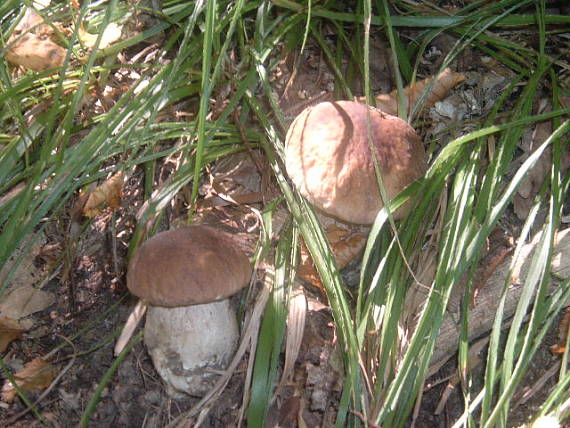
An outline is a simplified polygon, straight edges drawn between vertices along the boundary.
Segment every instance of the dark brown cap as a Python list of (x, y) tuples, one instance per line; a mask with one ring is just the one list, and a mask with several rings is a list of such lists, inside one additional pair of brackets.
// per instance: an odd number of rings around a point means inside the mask
[(152, 305), (171, 307), (208, 303), (226, 298), (234, 294), (248, 284), (252, 270), (250, 262), (229, 236), (212, 228), (204, 226), (192, 226), (160, 233), (145, 242), (138, 250), (128, 265), (127, 286), (132, 293), (147, 301)]
[[(400, 118), (389, 115), (360, 103), (350, 101), (322, 102), (306, 109), (296, 118), (289, 128), (286, 139), (285, 161), (288, 174), (300, 193), (318, 208), (330, 215), (350, 223), (371, 224), (383, 205), (379, 190), (369, 143), (368, 120), (370, 124), (371, 141), (375, 149), (382, 178), (389, 199), (393, 198), (410, 183), (424, 174), (427, 168), (425, 151), (422, 142), (413, 128)], [(403, 218), (411, 207), (409, 203), (394, 214), (396, 218)]]

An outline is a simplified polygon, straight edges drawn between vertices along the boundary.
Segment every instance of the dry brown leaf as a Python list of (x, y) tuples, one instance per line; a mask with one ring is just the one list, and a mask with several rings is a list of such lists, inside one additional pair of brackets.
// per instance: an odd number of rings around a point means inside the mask
[(22, 66), (29, 69), (40, 72), (52, 68), (62, 66), (66, 52), (63, 48), (47, 39), (41, 39), (32, 33), (28, 33), (21, 38), (10, 44), (6, 52), (6, 59), (16, 65)]
[(53, 293), (36, 288), (30, 285), (24, 285), (10, 291), (8, 295), (4, 297), (0, 303), (0, 314), (14, 319), (20, 319), (26, 317), (31, 314), (41, 311), (52, 305), (55, 301), (55, 297)]
[[(447, 68), (438, 75), (425, 101), (423, 107), (431, 107), (438, 101), (444, 98), (450, 90), (458, 84), (465, 80), (465, 76), (461, 73), (453, 72), (451, 69)], [(434, 78), (430, 77), (404, 88), (404, 98), (407, 104), (407, 110), (410, 112), (424, 91), (433, 80)], [(377, 107), (388, 114), (398, 115), (398, 96), (397, 89), (388, 94), (381, 94), (376, 97), (376, 101)], [(363, 103), (366, 99), (361, 97), (358, 100)]]
[(551, 346), (551, 353), (559, 355), (565, 353), (566, 341), (569, 327), (570, 323), (570, 307), (567, 307), (565, 311), (559, 324), (559, 342), (556, 344)]
[[(39, 357), (26, 364), (23, 369), (14, 375), (14, 378), (19, 388), (26, 392), (33, 391), (39, 391), (43, 390), (49, 386), (55, 378), (57, 374), (57, 368)], [(3, 386), (1, 396), (3, 402), (12, 403), (17, 394), (16, 390), (10, 381), (6, 380)]]
[[(122, 32), (122, 27), (114, 23), (110, 23), (105, 29), (102, 38), (98, 47), (99, 49), (103, 49), (109, 46), (113, 43), (120, 39)], [(94, 34), (87, 32), (82, 25), (79, 29), (79, 38), (86, 47), (90, 49), (94, 47), (99, 34)]]
[[(326, 232), (338, 269), (343, 269), (362, 252), (366, 243), (366, 235), (362, 232), (343, 228), (336, 224), (333, 224), (326, 227)], [(305, 246), (301, 247), (301, 261), (297, 271), (298, 277), (314, 286), (321, 288), (322, 284), (312, 260)]]
[(0, 317), (0, 353), (3, 353), (11, 342), (21, 337), (24, 331), (16, 320), (11, 319), (6, 317)]
[(105, 207), (115, 209), (119, 207), (121, 201), (123, 180), (124, 176), (123, 172), (118, 172), (106, 181), (92, 190), (85, 193), (80, 196), (80, 201), (86, 200), (82, 209), (84, 216), (91, 218), (100, 214)]
[(49, 39), (52, 29), (47, 25), (43, 24), (43, 18), (32, 9), (28, 9), (24, 17), (12, 34), (7, 43), (6, 55), (6, 59), (12, 63), (36, 71), (43, 71), (52, 68), (61, 66), (65, 58), (66, 50)]
[[(548, 147), (535, 165), (528, 173), (526, 177), (520, 185), (517, 193), (513, 199), (513, 209), (518, 218), (522, 220), (527, 218), (535, 198), (539, 191), (544, 181), (549, 175), (552, 164), (552, 152), (551, 147)], [(526, 153), (520, 159), (527, 159), (552, 133), (552, 122), (548, 121), (538, 123), (535, 128), (529, 141), (525, 143), (523, 139), (523, 149)], [(563, 174), (570, 166), (570, 145), (563, 154), (561, 161), (561, 169)], [(547, 106), (539, 112), (546, 112), (551, 110), (550, 106)]]

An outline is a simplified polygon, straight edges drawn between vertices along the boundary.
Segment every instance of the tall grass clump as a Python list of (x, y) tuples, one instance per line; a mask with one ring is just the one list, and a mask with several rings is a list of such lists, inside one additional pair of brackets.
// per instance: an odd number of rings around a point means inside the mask
[[(553, 242), (570, 182), (569, 174), (561, 169), (562, 152), (568, 149), (569, 109), (560, 106), (560, 93), (568, 90), (558, 73), (563, 60), (547, 51), (548, 35), (570, 27), (570, 17), (547, 13), (545, 1), (516, 0), (476, 1), (451, 13), (431, 3), (360, 0), (350, 7), (327, 1), (257, 0), (163, 1), (161, 7), (112, 0), (107, 2), (84, 1), (77, 11), (56, 0), (40, 13), (48, 23), (63, 19), (74, 23), (72, 33), (62, 36), (68, 53), (60, 70), (15, 72), (0, 50), (0, 297), (16, 274), (18, 263), (32, 246), (39, 233), (56, 219), (67, 218), (80, 189), (120, 171), (128, 178), (142, 170), (144, 202), (138, 210), (129, 252), (134, 251), (146, 235), (154, 231), (169, 204), (187, 187), (188, 222), (192, 221), (199, 188), (207, 166), (225, 155), (252, 148), (264, 152), (292, 217), (273, 256), (275, 284), (261, 323), (256, 349), (252, 349), (251, 397), (245, 416), (250, 426), (262, 426), (279, 378), (279, 356), (283, 346), (299, 234), (312, 256), (326, 292), (344, 360), (343, 388), (337, 419), (337, 426), (407, 426), (420, 397), (451, 292), (458, 283), (467, 284), (461, 312), (458, 370), (462, 373), (464, 408), (456, 426), (507, 426), (512, 396), (570, 292), (570, 281), (563, 281), (550, 293)], [(415, 80), (423, 53), (436, 37), (447, 33), (457, 41), (440, 68), (451, 65), (465, 49), (476, 49), (512, 72), (512, 82), (482, 121), (441, 148), (429, 142), (432, 154), (428, 172), (377, 215), (365, 249), (357, 298), (350, 300), (322, 228), (311, 206), (290, 186), (282, 165), (284, 135), (291, 120), (282, 110), (269, 76), (281, 62), (283, 52), (305, 49), (309, 42), (318, 48), (335, 78), (335, 97), (350, 98), (361, 91), (372, 105), (370, 34), (381, 34), (388, 42), (402, 116), (420, 127), (421, 103), (408, 113), (401, 89)], [(485, 364), (484, 386), (476, 391), (468, 380), (469, 320), (471, 283), (487, 239), (506, 211), (522, 182), (547, 149), (554, 154), (549, 174), (517, 241), (522, 245), (529, 237), (539, 210), (547, 213), (539, 243), (525, 281), (523, 294), (509, 328), (503, 331), (503, 304), (497, 310)], [(111, 22), (125, 25), (142, 10), (152, 17), (144, 31), (126, 31), (127, 37), (104, 49), (92, 48), (78, 61), (80, 23), (87, 23), (100, 37)], [(105, 110), (82, 120), (79, 111), (87, 95), (104, 87), (110, 75), (120, 68), (134, 71), (130, 86)], [(554, 123), (552, 134), (514, 172), (510, 170), (523, 131), (546, 119)], [(569, 375), (565, 365), (540, 414), (567, 417)], [(0, 30), (4, 46), (30, 2), (5, 1), (0, 4)], [(119, 61), (120, 52), (157, 41), (161, 40), (158, 54), (150, 60), (124, 64)], [(419, 284), (428, 295), (416, 314), (407, 313), (407, 293)], [(412, 197), (417, 207), (407, 219), (396, 225), (389, 212)], [(427, 243), (433, 250), (433, 276), (426, 281), (418, 276)], [(162, 161), (177, 158), (176, 168), (164, 182), (156, 183), (154, 173)], [(533, 101), (548, 87), (552, 112), (533, 114)], [(536, 47), (516, 41), (518, 36), (537, 39)], [(189, 115), (175, 116), (168, 112), (190, 109)], [(323, 35), (323, 27), (334, 33), (334, 42)], [(496, 150), (489, 156), (488, 143), (492, 136)], [(264, 218), (270, 228), (271, 216), (268, 208)], [(88, 404), (91, 412), (99, 397)]]

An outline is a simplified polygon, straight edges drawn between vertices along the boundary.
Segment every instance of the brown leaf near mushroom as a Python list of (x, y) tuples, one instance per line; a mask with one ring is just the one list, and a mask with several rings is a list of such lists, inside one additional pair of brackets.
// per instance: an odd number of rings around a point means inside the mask
[[(122, 28), (117, 24), (111, 22), (105, 29), (98, 47), (100, 49), (104, 49), (108, 47), (115, 42), (121, 38)], [(84, 29), (83, 25), (81, 25), (78, 32), (80, 41), (88, 48), (91, 49), (95, 46), (97, 38), (99, 37), (98, 34), (93, 34), (88, 32)]]
[(39, 72), (52, 68), (58, 67), (62, 65), (66, 55), (66, 50), (52, 41), (49, 37), (52, 32), (52, 28), (44, 24), (43, 18), (32, 9), (28, 8), (24, 17), (16, 28), (6, 44), (6, 59), (12, 63)]
[[(326, 232), (336, 264), (338, 269), (342, 269), (362, 253), (366, 243), (366, 233), (361, 229), (356, 231), (351, 228), (345, 228), (338, 225), (332, 225), (326, 228)], [(322, 288), (322, 284), (313, 262), (304, 244), (301, 248), (301, 259), (297, 271), (298, 277), (316, 287)]]
[[(413, 108), (422, 94), (431, 83), (432, 85), (431, 90), (427, 96), (423, 108), (432, 107), (438, 101), (444, 98), (449, 91), (454, 87), (465, 80), (465, 76), (461, 73), (453, 72), (451, 69), (447, 68), (437, 76), (424, 79), (404, 88), (404, 97), (408, 113)], [(376, 104), (378, 108), (387, 113), (393, 115), (398, 115), (398, 92), (395, 90), (387, 94), (381, 94), (376, 96)], [(365, 102), (365, 97), (357, 99), (361, 102)]]
[(559, 333), (558, 335), (559, 339), (558, 343), (551, 346), (551, 353), (558, 355), (564, 354), (566, 347), (566, 343), (568, 335), (568, 332), (570, 324), (570, 306), (565, 308), (565, 310), (563, 315), (559, 323)]
[[(43, 390), (49, 386), (55, 378), (57, 374), (57, 369), (52, 365), (41, 358), (35, 358), (35, 359), (27, 363), (23, 369), (15, 374), (14, 378), (19, 388), (25, 391), (39, 391)], [(3, 402), (10, 403), (13, 401), (17, 394), (16, 390), (10, 381), (6, 380), (3, 386), (1, 396)]]
[[(545, 179), (549, 176), (553, 161), (552, 156), (552, 147), (547, 147), (538, 161), (525, 177), (513, 199), (513, 209), (518, 218), (522, 220), (526, 219), (537, 195)], [(525, 153), (518, 159), (522, 161), (527, 158), (543, 143), (549, 138), (553, 130), (551, 121), (546, 121), (535, 124), (536, 125), (529, 140), (523, 139), (520, 145)], [(562, 153), (560, 169), (563, 174), (570, 166), (570, 145)], [(549, 104), (545, 103), (542, 108), (538, 109), (537, 113), (544, 113), (552, 110)], [(570, 103), (569, 98), (561, 98), (562, 103), (566, 108)]]
[(124, 179), (124, 175), (122, 172), (118, 172), (106, 181), (93, 189), (81, 194), (75, 207), (74, 208), (74, 212), (80, 210), (85, 217), (91, 218), (100, 215), (105, 206), (114, 209), (119, 208), (122, 195), (122, 188)]
[(17, 321), (6, 317), (0, 317), (0, 353), (3, 353), (11, 342), (21, 337), (24, 330)]
[(160, 233), (145, 242), (138, 250), (129, 265), (127, 283), (129, 290), (149, 303), (144, 335), (144, 341), (157, 370), (168, 386), (170, 395), (177, 396), (181, 392), (198, 396), (205, 394), (216, 380), (212, 370), (223, 370), (229, 362), (235, 351), (239, 334), (236, 318), (228, 299), (248, 284), (252, 270), (249, 260), (226, 234), (206, 226), (192, 226)]

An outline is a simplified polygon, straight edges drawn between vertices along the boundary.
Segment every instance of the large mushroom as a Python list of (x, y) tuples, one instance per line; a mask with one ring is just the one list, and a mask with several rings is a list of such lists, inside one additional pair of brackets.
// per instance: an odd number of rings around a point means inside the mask
[[(287, 173), (301, 194), (318, 208), (327, 214), (349, 223), (371, 224), (384, 204), (379, 191), (372, 154), (374, 150), (388, 199), (392, 199), (409, 184), (424, 174), (427, 168), (425, 152), (421, 140), (413, 128), (400, 118), (390, 115), (361, 103), (349, 101), (322, 102), (301, 112), (290, 126), (286, 139), (285, 160)], [(396, 219), (402, 219), (411, 208), (411, 204), (407, 203), (393, 214)]]
[(144, 332), (144, 341), (158, 372), (166, 383), (170, 394), (177, 397), (182, 392), (197, 396), (203, 395), (209, 390), (216, 378), (215, 371), (225, 369), (236, 349), (239, 334), (235, 315), (228, 298), (243, 288), (250, 280), (252, 269), (249, 260), (229, 237), (221, 232), (207, 226), (192, 226), (160, 233), (143, 243), (132, 259), (128, 267), (127, 286), (131, 292), (147, 302), (148, 310)]

